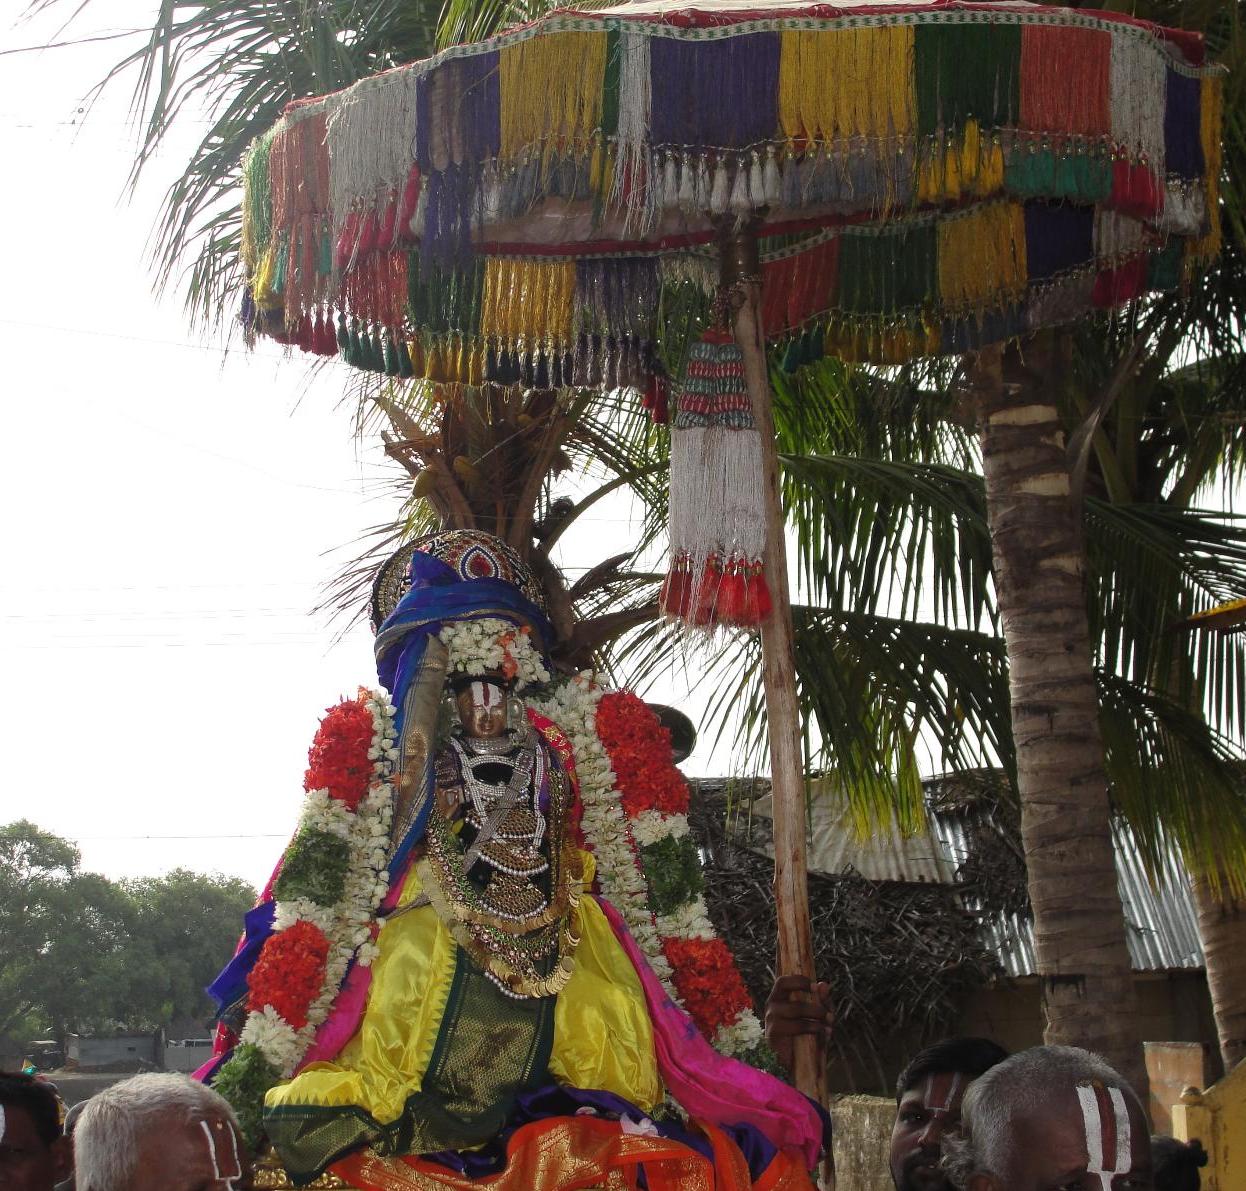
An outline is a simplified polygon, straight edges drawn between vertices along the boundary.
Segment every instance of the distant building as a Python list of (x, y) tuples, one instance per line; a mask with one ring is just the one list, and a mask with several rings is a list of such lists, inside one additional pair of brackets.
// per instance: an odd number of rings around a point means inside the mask
[(164, 1068), (164, 1034), (159, 1030), (154, 1032), (129, 1034), (119, 1032), (112, 1035), (85, 1036), (74, 1034), (68, 1035), (66, 1064), (69, 1068), (84, 1072), (134, 1072), (160, 1070)]

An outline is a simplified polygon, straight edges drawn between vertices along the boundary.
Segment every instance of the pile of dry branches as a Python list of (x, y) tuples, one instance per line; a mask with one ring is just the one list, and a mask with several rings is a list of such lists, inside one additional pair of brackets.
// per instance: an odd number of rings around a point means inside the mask
[[(818, 976), (831, 984), (837, 1022), (832, 1041), (833, 1081), (846, 1090), (890, 1093), (897, 1072), (917, 1048), (952, 1031), (971, 993), (991, 980), (999, 970), (994, 958), (981, 944), (975, 916), (965, 910), (955, 887), (870, 881), (851, 870), (837, 876), (811, 874), (809, 889), (811, 918)], [(691, 825), (705, 856), (706, 898), (713, 921), (737, 957), (744, 979), (760, 1008), (774, 979), (775, 911), (771, 888), (772, 860), (728, 837), (723, 795), (694, 790)]]

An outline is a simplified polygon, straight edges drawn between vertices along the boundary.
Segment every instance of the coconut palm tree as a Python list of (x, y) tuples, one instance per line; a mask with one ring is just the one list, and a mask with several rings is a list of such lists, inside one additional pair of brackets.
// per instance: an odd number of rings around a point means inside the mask
[[(1021, 792), (1043, 969), (1056, 1039), (1094, 1043), (1132, 1072), (1139, 1071), (1137, 1048), (1128, 1035), (1128, 965), (1107, 837), (1109, 785), (1152, 847), (1161, 847), (1160, 804), (1170, 833), (1194, 850), (1211, 847), (1214, 816), (1237, 823), (1226, 775), (1227, 744), (1148, 671), (1129, 670), (1130, 654), (1102, 648), (1097, 677), (1082, 572), (1082, 516), (1072, 485), (1078, 474), (1061, 447), (1063, 393), (1027, 402), (1045, 421), (1017, 428), (1015, 386), (1039, 393), (1032, 366), (1038, 349), (1070, 371), (1068, 337), (1051, 337), (1007, 369), (983, 369), (975, 379), (971, 415), (988, 426), (981, 442), (987, 493), (965, 475), (973, 435), (956, 401), (935, 399), (933, 416), (921, 415), (939, 389), (825, 364), (780, 387), (775, 417), (787, 448), (788, 495), (809, 602), (799, 609), (802, 694), (813, 715), (809, 751), (833, 754), (865, 816), (898, 798), (903, 822), (920, 813), (917, 736), (925, 730), (948, 765), (961, 764), (992, 751), (1014, 769)], [(397, 0), (168, 3), (162, 6), (149, 39), (112, 72), (138, 71), (135, 101), (146, 123), (135, 179), (187, 104), (208, 102), (210, 129), (167, 198), (158, 237), (157, 267), (165, 281), (187, 267), (187, 304), (196, 317), (220, 319), (233, 285), (239, 223), (237, 178), (247, 142), (274, 120), (286, 100), (346, 85), (367, 73), (425, 55), (432, 46), (432, 10)], [(663, 496), (653, 478), (662, 447), (623, 402), (599, 415), (543, 395), (473, 397), (456, 411), (428, 409), (420, 389), (404, 394), (388, 381), (367, 396), (367, 408), (388, 420), (391, 452), (415, 475), (414, 490), (441, 523), (491, 526), (545, 562), (559, 515), (546, 476), (577, 459), (603, 462), (605, 485), (635, 486), (653, 510), (646, 532), (660, 525)], [(1235, 527), (1192, 514), (1156, 520), (1142, 508), (1096, 504), (1085, 518), (1092, 588), (1103, 594), (1146, 585), (1160, 556), (1191, 603), (1205, 602), (1246, 578)], [(570, 664), (653, 614), (651, 578), (608, 560), (570, 589), (544, 569)], [(442, 14), (442, 37), (481, 36), (522, 10), (503, 0), (451, 0)], [(757, 709), (756, 699), (738, 699), (754, 671), (746, 642), (744, 662), (718, 702)], [(850, 426), (851, 413), (873, 451), (839, 452), (825, 432)], [(1002, 695), (1007, 672), (994, 624), (999, 617), (1012, 659), (1013, 718)], [(626, 664), (655, 642), (652, 628), (614, 652)], [(1117, 599), (1102, 632), (1126, 633), (1129, 606)], [(947, 626), (914, 619), (927, 593)], [(863, 413), (863, 394), (898, 417), (889, 422)], [(1146, 796), (1134, 800), (1122, 775), (1147, 775)], [(1240, 150), (1239, 105), (1233, 100), (1229, 158)], [(1122, 371), (1143, 367), (1152, 342), (1144, 337)], [(886, 563), (901, 560), (899, 589), (884, 581)], [(1198, 552), (1217, 537), (1224, 550), (1211, 560)], [(881, 615), (887, 592), (899, 601), (894, 616)], [(1112, 404), (1116, 376), (1095, 405)], [(1167, 332), (1187, 340), (1179, 315)], [(428, 514), (413, 506), (406, 530)], [(535, 548), (530, 530), (550, 531)], [(1045, 667), (1065, 666), (1054, 683)]]

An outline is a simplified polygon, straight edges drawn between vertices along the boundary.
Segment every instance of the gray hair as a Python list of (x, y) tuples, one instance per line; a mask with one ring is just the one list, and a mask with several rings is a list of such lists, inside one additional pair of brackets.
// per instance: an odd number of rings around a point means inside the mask
[(1139, 1103), (1135, 1092), (1123, 1078), (1099, 1056), (1081, 1048), (1064, 1046), (1039, 1046), (1013, 1055), (974, 1080), (966, 1093), (961, 1108), (961, 1134), (944, 1138), (942, 1166), (955, 1187), (964, 1189), (974, 1174), (986, 1173), (1003, 1180), (1010, 1160), (1014, 1123), (1082, 1083), (1093, 1081), (1120, 1089), (1128, 1100)]
[(143, 1132), (171, 1112), (182, 1112), (189, 1122), (216, 1113), (237, 1124), (232, 1108), (220, 1094), (182, 1074), (168, 1073), (139, 1074), (99, 1092), (85, 1104), (74, 1131), (75, 1166), (77, 1191), (126, 1191), (136, 1171), (140, 1142)]

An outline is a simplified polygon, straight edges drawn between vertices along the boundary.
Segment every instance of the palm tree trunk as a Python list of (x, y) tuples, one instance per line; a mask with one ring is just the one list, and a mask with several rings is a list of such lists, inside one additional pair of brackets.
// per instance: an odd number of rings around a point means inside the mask
[(1197, 876), (1191, 882), (1205, 959), (1207, 977), (1224, 1066), (1226, 1074), (1246, 1057), (1246, 905), (1241, 898), (1233, 896), (1224, 881), (1216, 891), (1206, 877)]
[(1070, 497), (1069, 469), (1061, 421), (1051, 393), (1059, 380), (1058, 339), (1049, 333), (1026, 342), (1024, 364), (1017, 353), (983, 352), (976, 384), (980, 433), (998, 603), (1009, 657), (1011, 702), (1024, 842), (1047, 1043), (1083, 1046), (1104, 1056), (1146, 1098), (1147, 1086), (1142, 1049), (1135, 1029), (1135, 997), (1110, 832), (1110, 812), (1087, 615), (1082, 544)]

